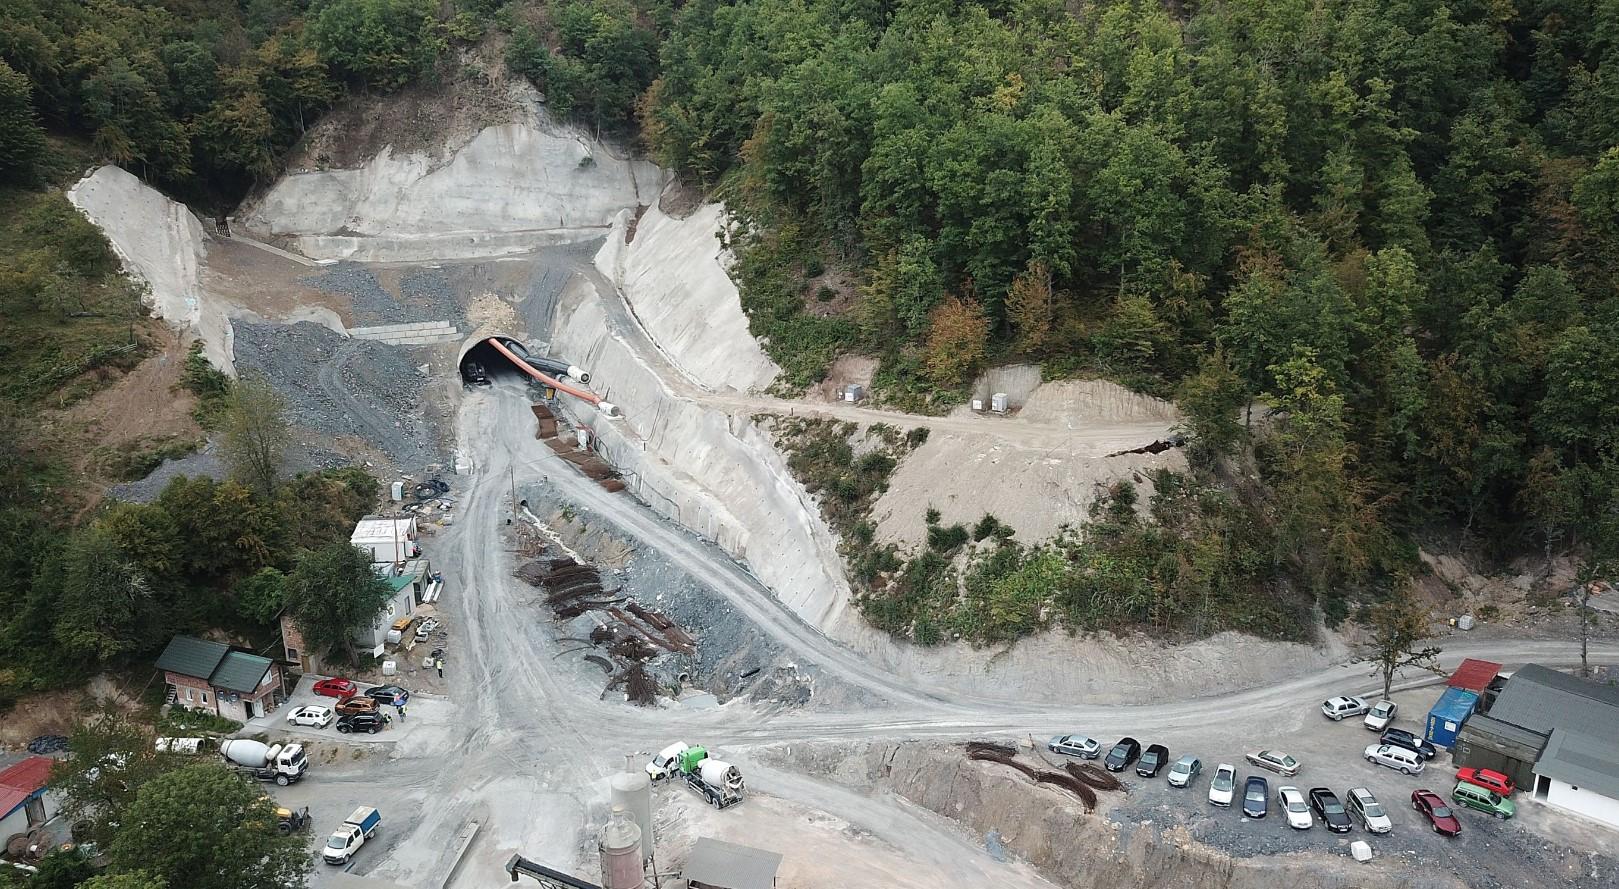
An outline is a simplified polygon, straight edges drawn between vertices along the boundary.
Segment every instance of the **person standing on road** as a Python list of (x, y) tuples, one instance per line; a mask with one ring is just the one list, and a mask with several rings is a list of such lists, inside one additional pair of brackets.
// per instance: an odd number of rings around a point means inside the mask
[(444, 661), (442, 656), (436, 659), (436, 665), (438, 676), (441, 680), (444, 675), (443, 669)]
[(407, 715), (405, 706), (403, 703), (395, 705), (401, 722), (405, 721)]

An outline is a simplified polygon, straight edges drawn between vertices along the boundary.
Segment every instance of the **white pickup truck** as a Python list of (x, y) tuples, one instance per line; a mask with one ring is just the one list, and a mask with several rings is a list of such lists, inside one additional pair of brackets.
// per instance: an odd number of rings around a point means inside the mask
[(381, 821), (379, 812), (375, 807), (358, 807), (331, 835), (322, 853), (322, 857), (328, 864), (337, 865), (347, 864), (359, 848), (374, 835)]

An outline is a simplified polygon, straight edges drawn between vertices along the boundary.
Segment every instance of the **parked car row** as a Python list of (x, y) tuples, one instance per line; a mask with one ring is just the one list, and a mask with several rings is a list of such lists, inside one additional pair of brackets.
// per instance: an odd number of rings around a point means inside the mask
[[(1234, 765), (1221, 763), (1213, 771), (1208, 792), (1209, 804), (1226, 808), (1238, 803), (1246, 817), (1267, 818), (1273, 801), (1291, 828), (1310, 830), (1318, 819), (1331, 833), (1348, 833), (1357, 821), (1370, 834), (1387, 834), (1393, 823), (1373, 793), (1365, 787), (1350, 788), (1342, 799), (1329, 787), (1300, 788), (1289, 784), (1276, 787), (1273, 795), (1269, 779), (1256, 773), (1241, 781)], [(1322, 714), (1335, 721), (1361, 715), (1364, 728), (1379, 732), (1378, 741), (1364, 749), (1366, 761), (1412, 775), (1420, 774), (1438, 751), (1431, 742), (1407, 730), (1390, 727), (1399, 709), (1392, 701), (1382, 700), (1370, 705), (1362, 697), (1342, 696), (1323, 701)], [(1452, 807), (1471, 808), (1503, 819), (1515, 816), (1515, 806), (1508, 797), (1516, 790), (1509, 776), (1487, 769), (1462, 768), (1448, 801), (1430, 789), (1417, 789), (1411, 793), (1412, 806), (1440, 835), (1457, 836), (1461, 829)], [(1167, 766), (1167, 784), (1178, 788), (1190, 787), (1203, 772), (1203, 764), (1197, 756), (1186, 755), (1172, 761), (1168, 747), (1157, 743), (1144, 748), (1134, 737), (1123, 737), (1103, 755), (1101, 743), (1080, 733), (1053, 737), (1046, 746), (1053, 753), (1084, 759), (1102, 759), (1107, 770), (1120, 773), (1133, 764), (1138, 775), (1151, 779)], [(1286, 778), (1299, 774), (1303, 763), (1289, 754), (1270, 748), (1244, 754), (1248, 764)]]
[[(358, 685), (352, 680), (334, 677), (315, 682), (312, 689), (315, 694), (345, 700), (361, 695)], [(408, 702), (409, 692), (396, 685), (389, 684), (370, 687), (364, 690), (363, 696), (379, 703), (397, 706)]]
[(374, 734), (386, 728), (391, 722), (391, 717), (380, 710), (381, 705), (401, 706), (409, 701), (409, 692), (396, 685), (381, 685), (367, 688), (362, 692), (357, 684), (349, 679), (335, 677), (316, 681), (312, 688), (316, 695), (338, 699), (333, 706), (308, 705), (295, 708), (288, 713), (286, 720), (288, 724), (323, 729), (335, 723), (337, 731), (344, 734), (359, 732)]
[(351, 708), (349, 712), (341, 712), (342, 704), (335, 708), (318, 705), (308, 705), (296, 708), (288, 714), (287, 722), (292, 725), (324, 729), (335, 722), (338, 733), (364, 732), (374, 734), (387, 726), (392, 721), (389, 716), (378, 711), (374, 701), (368, 700), (369, 708)]

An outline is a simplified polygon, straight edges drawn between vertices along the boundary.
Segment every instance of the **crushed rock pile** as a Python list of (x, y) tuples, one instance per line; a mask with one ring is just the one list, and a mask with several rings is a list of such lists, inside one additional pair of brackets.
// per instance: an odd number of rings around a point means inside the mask
[(433, 321), (456, 321), (462, 319), (464, 314), (443, 271), (438, 269), (417, 269), (404, 274), (399, 283), (400, 297), (396, 297), (381, 285), (373, 271), (358, 265), (343, 263), (304, 278), (301, 282), (316, 288), (348, 299), (356, 322), (362, 325)]
[(240, 374), (261, 376), (286, 399), (288, 420), (322, 436), (358, 436), (381, 451), (403, 471), (417, 470), (430, 464), (447, 462), (442, 433), (424, 415), (423, 394), (426, 378), (400, 349), (376, 341), (349, 339), (313, 323), (280, 324), (240, 322), (236, 325), (235, 352)]

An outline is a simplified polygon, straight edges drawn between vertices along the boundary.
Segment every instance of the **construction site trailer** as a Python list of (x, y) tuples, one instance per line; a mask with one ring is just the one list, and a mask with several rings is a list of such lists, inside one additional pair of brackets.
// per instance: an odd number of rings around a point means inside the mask
[(694, 845), (682, 873), (687, 889), (774, 889), (782, 856), (777, 853), (731, 843), (708, 837), (699, 837)]

